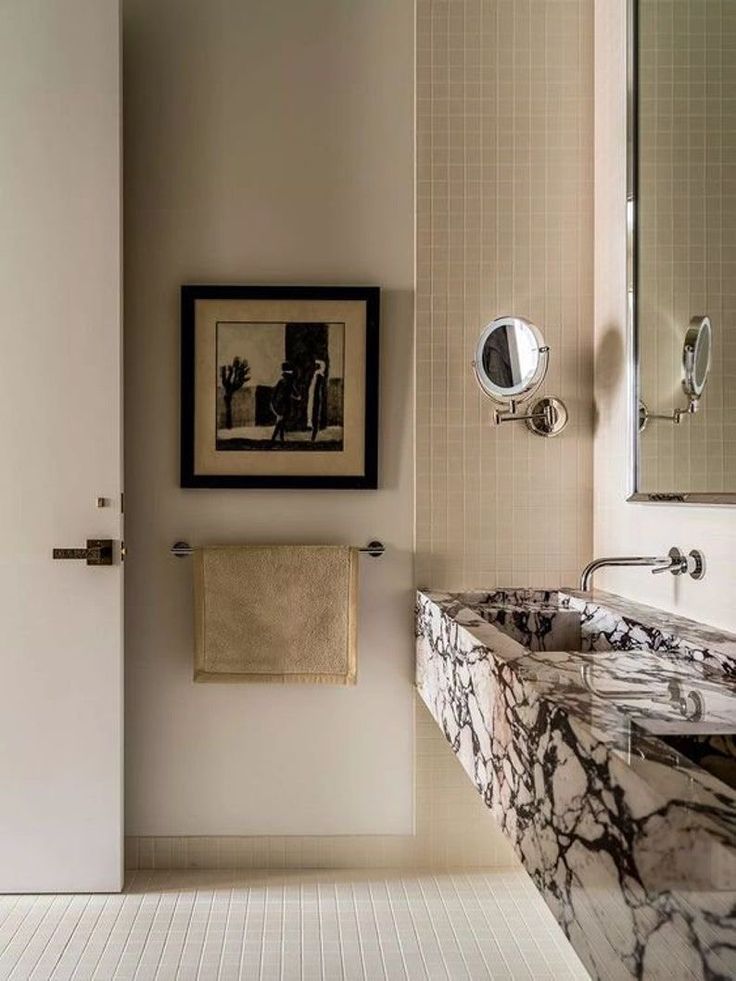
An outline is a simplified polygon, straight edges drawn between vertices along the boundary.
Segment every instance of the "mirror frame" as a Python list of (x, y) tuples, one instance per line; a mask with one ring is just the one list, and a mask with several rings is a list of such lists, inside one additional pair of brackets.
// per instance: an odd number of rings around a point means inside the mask
[[(549, 349), (540, 330), (531, 322), (525, 318), (513, 315), (504, 315), (493, 319), (484, 326), (478, 339), (472, 364), (478, 385), (486, 396), (497, 404), (506, 405), (513, 402), (521, 404), (531, 399), (544, 381), (548, 370)], [(495, 385), (496, 391), (491, 391), (484, 379), (488, 377), (482, 367), (485, 343), (494, 330), (512, 323), (521, 323), (528, 329), (536, 341), (539, 358), (534, 372), (529, 380), (502, 392)]]
[(641, 478), (638, 453), (639, 421), (639, 340), (637, 310), (638, 263), (637, 259), (638, 135), (638, 0), (627, 0), (626, 48), (627, 84), (627, 171), (626, 194), (627, 260), (627, 317), (628, 351), (627, 364), (628, 412), (628, 495), (626, 501), (665, 504), (736, 505), (736, 489), (732, 492), (686, 492), (674, 490), (670, 492), (647, 492), (640, 489)]

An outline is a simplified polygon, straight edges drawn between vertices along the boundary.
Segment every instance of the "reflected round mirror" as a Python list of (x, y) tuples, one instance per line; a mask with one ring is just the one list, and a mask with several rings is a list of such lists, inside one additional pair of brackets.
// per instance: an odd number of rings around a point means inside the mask
[(508, 316), (497, 318), (485, 327), (479, 338), (473, 365), (479, 385), (487, 395), (497, 401), (519, 400), (523, 397), (530, 397), (542, 382), (546, 373), (548, 360), (548, 349), (538, 328), (523, 318)]
[(686, 335), (683, 350), (683, 388), (687, 396), (695, 401), (701, 397), (706, 384), (711, 365), (712, 331), (710, 320), (707, 316), (692, 317)]

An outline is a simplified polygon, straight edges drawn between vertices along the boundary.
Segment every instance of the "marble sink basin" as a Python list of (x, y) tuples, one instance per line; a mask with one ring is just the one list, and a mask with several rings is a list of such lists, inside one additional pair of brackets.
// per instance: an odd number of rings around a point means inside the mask
[(736, 642), (715, 629), (598, 591), (587, 593), (565, 589), (495, 589), (491, 591), (473, 591), (451, 594), (439, 593), (458, 622), (483, 620), (529, 652), (565, 651), (578, 652), (648, 651), (672, 660), (689, 662), (701, 666), (705, 672), (736, 678)]
[(475, 787), (595, 979), (736, 978), (736, 709), (736, 636), (601, 592), (585, 593), (561, 589), (495, 589), (460, 593), (419, 590), (416, 614), (416, 684), (420, 695)]

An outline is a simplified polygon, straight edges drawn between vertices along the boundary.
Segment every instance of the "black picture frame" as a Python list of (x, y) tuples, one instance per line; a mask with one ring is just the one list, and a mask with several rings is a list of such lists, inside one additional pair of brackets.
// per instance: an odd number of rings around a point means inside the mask
[[(379, 368), (380, 286), (286, 286), (185, 284), (181, 288), (180, 486), (186, 488), (350, 489), (378, 489)], [(353, 475), (283, 475), (203, 474), (195, 472), (195, 424), (197, 408), (195, 394), (196, 336), (196, 304), (198, 300), (271, 300), (362, 301), (365, 305), (365, 388), (363, 473)]]

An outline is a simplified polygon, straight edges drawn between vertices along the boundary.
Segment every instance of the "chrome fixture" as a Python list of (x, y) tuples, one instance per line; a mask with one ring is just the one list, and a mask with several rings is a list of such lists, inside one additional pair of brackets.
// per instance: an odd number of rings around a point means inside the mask
[[(700, 721), (704, 714), (705, 704), (702, 696), (699, 692), (692, 690), (685, 692), (678, 680), (672, 678), (667, 686), (667, 695), (671, 705), (681, 716), (689, 721)], [(581, 677), (583, 684), (587, 691), (599, 698), (608, 700), (634, 701), (655, 699), (661, 696), (660, 692), (651, 688), (632, 690), (628, 688), (609, 689), (604, 692), (593, 685), (594, 664), (588, 663), (581, 666)]]
[(705, 576), (705, 557), (701, 551), (693, 549), (686, 555), (676, 547), (672, 547), (666, 557), (606, 557), (594, 560), (585, 567), (580, 577), (580, 590), (585, 592), (589, 591), (593, 574), (598, 570), (605, 567), (652, 567), (652, 574), (669, 572), (674, 576), (686, 574), (697, 581)]
[[(184, 541), (177, 541), (170, 547), (170, 553), (174, 556), (179, 558), (191, 556), (195, 549), (188, 543)], [(372, 557), (381, 557), (385, 552), (385, 545), (381, 542), (377, 540), (372, 540), (367, 545), (358, 548), (359, 552), (368, 554)]]
[(549, 360), (549, 350), (539, 329), (533, 324), (521, 317), (504, 316), (495, 319), (484, 328), (477, 343), (475, 357), (472, 364), (478, 384), (484, 393), (503, 408), (494, 409), (493, 421), (496, 425), (511, 421), (524, 421), (530, 431), (541, 436), (550, 437), (561, 433), (568, 421), (567, 409), (561, 399), (554, 397), (544, 397), (533, 403), (528, 412), (520, 413), (519, 406), (531, 399), (546, 377)]
[(650, 420), (664, 420), (679, 425), (683, 419), (696, 413), (710, 372), (712, 344), (712, 328), (709, 316), (696, 316), (691, 319), (684, 341), (682, 357), (682, 387), (688, 399), (688, 405), (683, 408), (675, 408), (671, 414), (650, 413), (644, 401), (638, 399), (638, 427), (641, 434)]

